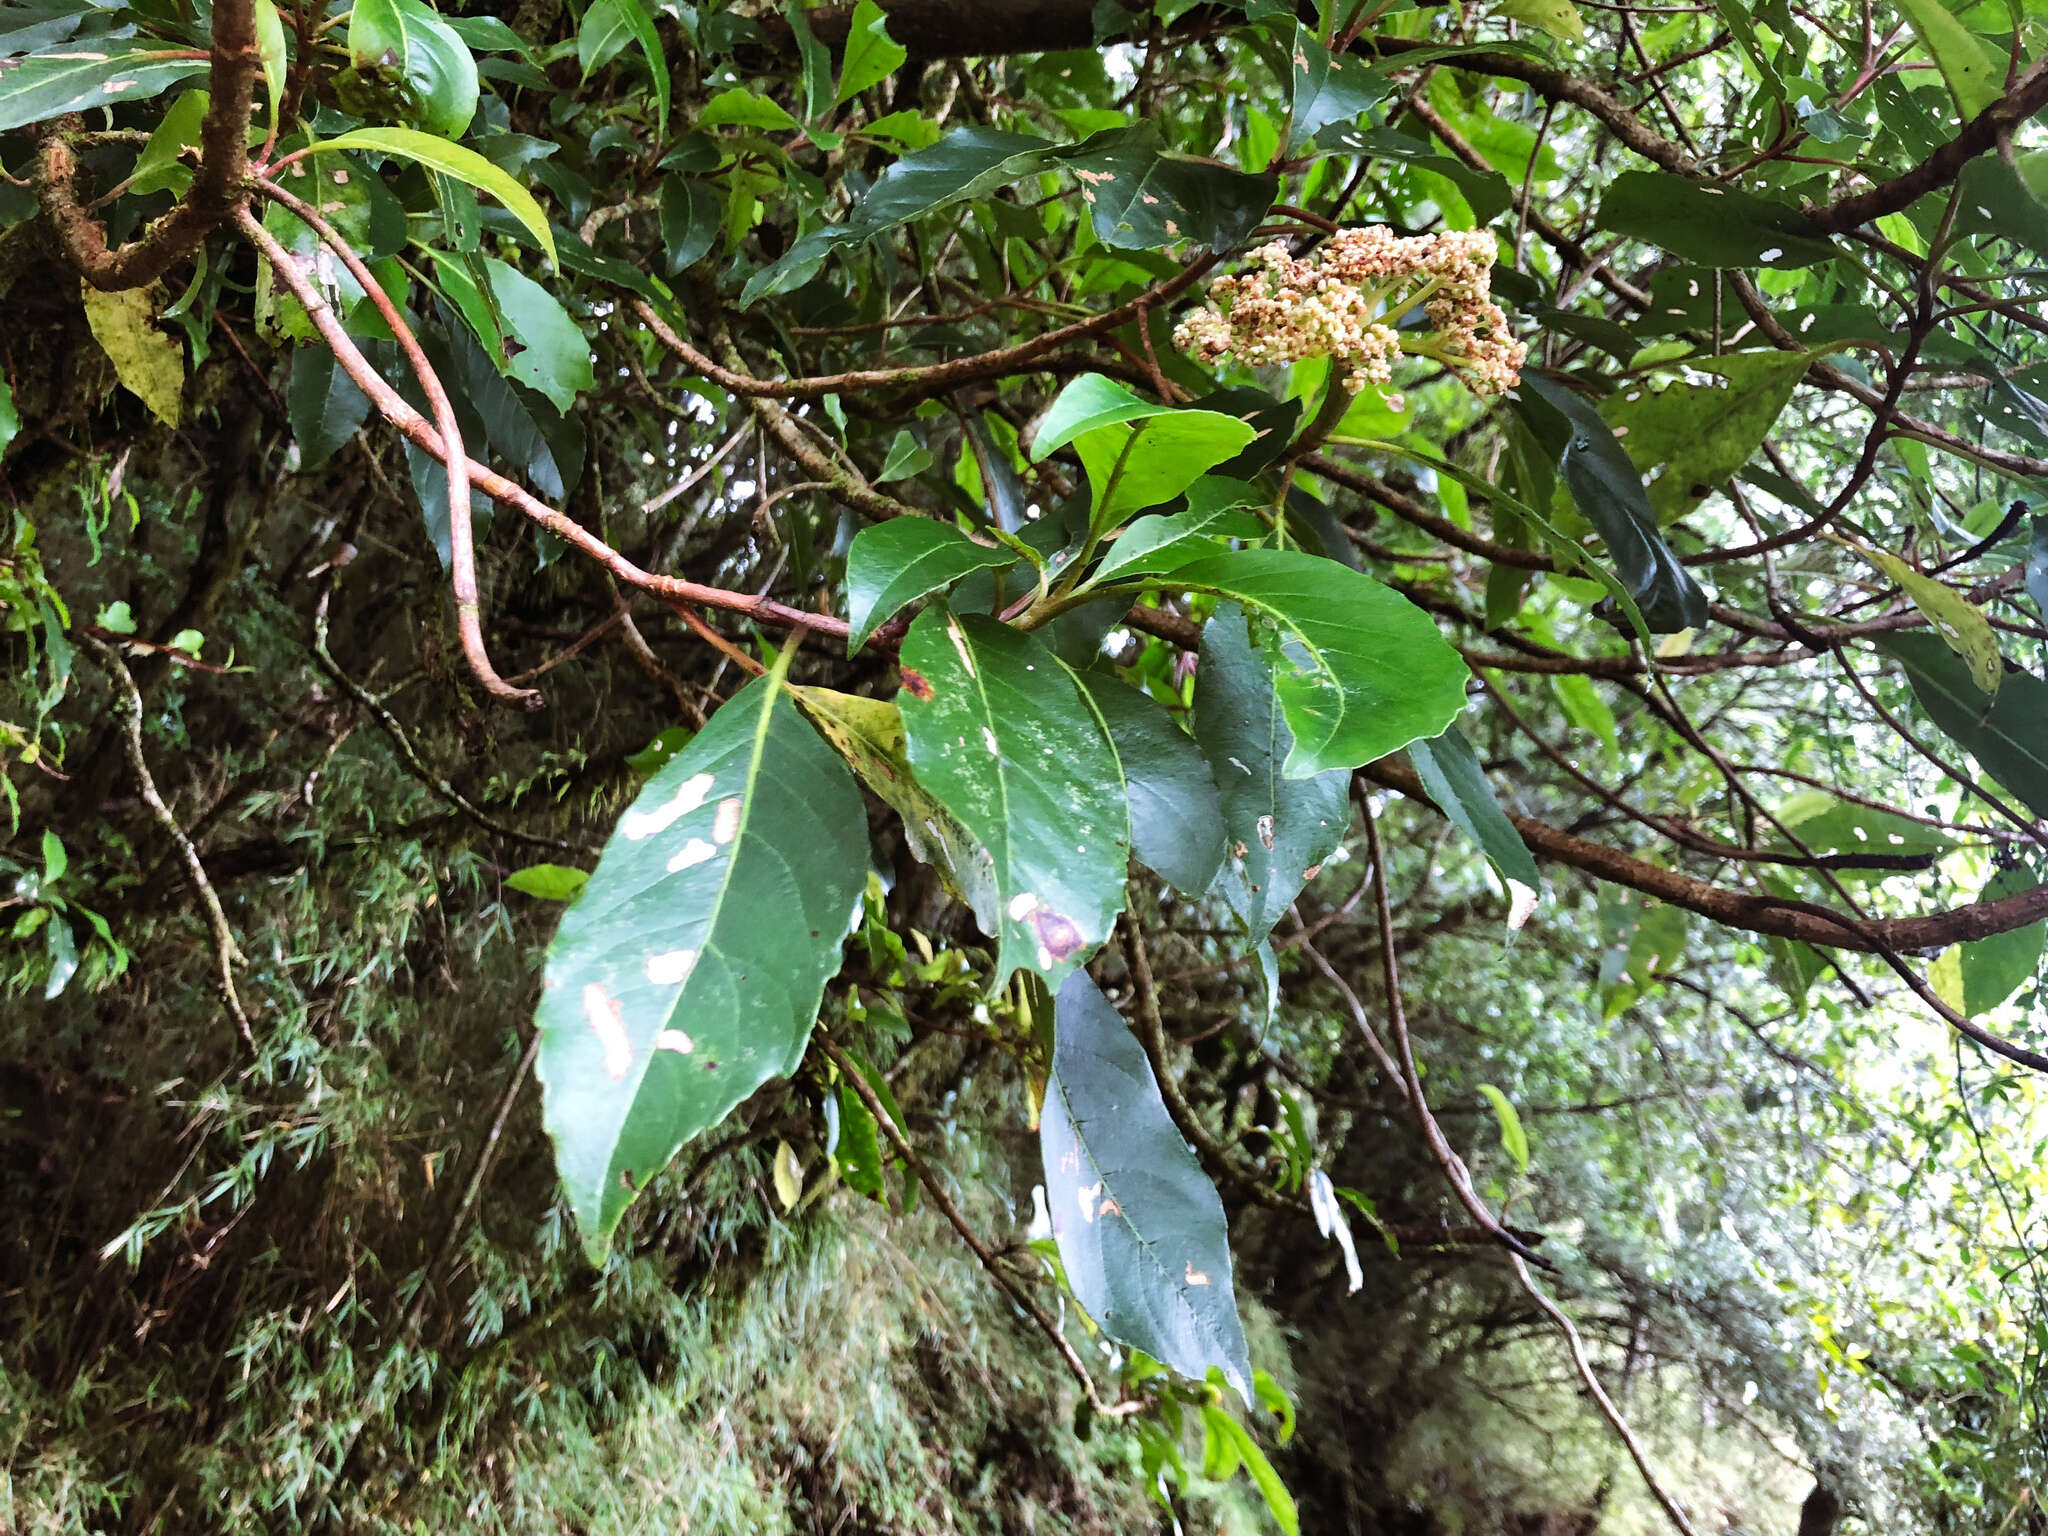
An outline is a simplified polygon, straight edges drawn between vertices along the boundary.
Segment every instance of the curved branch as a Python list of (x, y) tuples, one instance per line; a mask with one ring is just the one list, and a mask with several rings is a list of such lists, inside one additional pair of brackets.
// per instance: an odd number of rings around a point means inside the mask
[(210, 42), (209, 109), (201, 124), (201, 161), (186, 195), (135, 239), (116, 250), (108, 247), (105, 228), (76, 197), (76, 160), (66, 134), (76, 131), (76, 115), (57, 120), (43, 135), (38, 180), (41, 207), (67, 260), (99, 291), (117, 291), (144, 287), (194, 250), (243, 203), (248, 173), (247, 142), (262, 61), (256, 32), (254, 0), (219, 0), (214, 7)]

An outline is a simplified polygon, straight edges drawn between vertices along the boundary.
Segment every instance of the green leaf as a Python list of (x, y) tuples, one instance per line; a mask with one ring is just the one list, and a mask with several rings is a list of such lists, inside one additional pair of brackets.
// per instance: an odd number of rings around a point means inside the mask
[(2004, 668), (1996, 635), (1986, 615), (1962, 595), (1898, 557), (1882, 550), (1863, 548), (1859, 551), (1894, 581), (1929, 622), (1934, 631), (1968, 664), (1971, 680), (1984, 695), (1996, 697), (2004, 680)]
[(1796, 836), (1800, 845), (1817, 854), (1866, 854), (1939, 855), (1954, 847), (1954, 841), (1937, 829), (1893, 813), (1838, 798), (1823, 791), (1809, 790), (1786, 796), (1775, 809), (1775, 819)]
[(1542, 449), (1553, 456), (1573, 500), (1607, 545), (1608, 556), (1648, 626), (1658, 634), (1705, 626), (1708, 618), (1707, 597), (1664, 540), (1637, 469), (1599, 412), (1570, 389), (1530, 372), (1523, 375), (1518, 402), (1523, 419)]
[(930, 147), (889, 164), (851, 215), (845, 229), (864, 238), (962, 199), (980, 197), (1040, 168), (1055, 145), (1043, 138), (974, 126), (953, 129)]
[(545, 395), (559, 411), (568, 412), (578, 395), (594, 386), (592, 354), (588, 339), (553, 294), (507, 264), (487, 256), (483, 263), (494, 297), (512, 340), (518, 344), (508, 367), (510, 376)]
[(911, 765), (919, 783), (988, 852), (999, 946), (994, 986), (1023, 966), (1056, 983), (1106, 939), (1123, 901), (1129, 832), (1123, 777), (1110, 739), (1071, 673), (1039, 639), (982, 616), (956, 616), (935, 605), (911, 625), (900, 654), (904, 685), (898, 697)]
[(845, 586), (850, 627), (848, 654), (860, 650), (874, 630), (910, 604), (978, 570), (1001, 568), (1017, 562), (1012, 550), (975, 543), (954, 525), (924, 518), (900, 517), (863, 528), (855, 537), (847, 553)]
[(118, 635), (135, 635), (138, 627), (129, 602), (125, 600), (118, 600), (102, 606), (95, 615), (96, 627)]
[(892, 442), (882, 468), (874, 477), (873, 483), (884, 484), (915, 477), (931, 467), (933, 461), (931, 453), (906, 430), (900, 430)]
[(69, 867), (68, 855), (61, 840), (55, 832), (46, 828), (41, 834), (41, 849), (44, 863), (43, 880), (46, 886), (54, 884), (62, 879)]
[(1811, 354), (1775, 350), (1687, 360), (1682, 366), (1684, 378), (1659, 388), (1633, 384), (1609, 397), (1599, 408), (1637, 468), (1647, 473), (1662, 467), (1663, 472), (1649, 487), (1649, 499), (1660, 525), (1667, 526), (1688, 514), (1741, 470), (1761, 446), (1813, 360)]
[(1922, 709), (1941, 731), (1971, 754), (1982, 768), (2038, 815), (2048, 816), (2048, 683), (2026, 672), (2008, 674), (1995, 698), (1977, 686), (1970, 666), (1943, 638), (1931, 633), (1903, 632), (1876, 637), (1876, 644), (1901, 663)]
[(185, 148), (199, 145), (201, 124), (211, 102), (208, 92), (200, 88), (183, 92), (164, 113), (137, 161), (129, 183), (129, 192), (139, 195), (168, 190), (180, 196), (190, 184), (194, 173), (177, 158)]
[(1804, 214), (1796, 207), (1729, 187), (1703, 184), (1669, 172), (1630, 171), (1614, 179), (1603, 196), (1596, 221), (1600, 228), (1641, 239), (1688, 260), (1710, 267), (1805, 267), (1831, 258), (1838, 253), (1830, 240), (1815, 232)]
[(74, 938), (68, 921), (59, 916), (48, 921), (44, 929), (49, 966), (43, 995), (46, 1002), (62, 995), (77, 972), (79, 961)]
[(725, 206), (719, 195), (708, 183), (694, 177), (671, 175), (662, 184), (659, 213), (661, 232), (667, 254), (667, 269), (672, 275), (694, 265), (712, 250), (724, 221)]
[(0, 133), (72, 112), (156, 96), (178, 81), (209, 70), (208, 59), (180, 56), (190, 52), (150, 40), (93, 38), (89, 47), (79, 42), (16, 59), (0, 60)]
[(20, 430), (20, 418), (14, 402), (11, 388), (5, 380), (0, 380), (0, 452), (4, 452)]
[(1231, 598), (1262, 615), (1277, 631), (1277, 692), (1295, 742), (1284, 767), (1289, 777), (1307, 777), (1332, 768), (1351, 768), (1443, 731), (1463, 708), (1468, 669), (1425, 612), (1370, 577), (1331, 560), (1294, 551), (1252, 549), (1179, 560), (1177, 547), (1167, 547), (1157, 563), (1141, 558), (1134, 569), (1155, 572), (1163, 585)]
[(797, 1067), (860, 895), (868, 861), (865, 814), (849, 772), (803, 720), (777, 675), (745, 687), (647, 784), (615, 830), (581, 898), (567, 910), (549, 953), (538, 1017), (544, 1115), (569, 1203), (595, 1263), (632, 1197), (690, 1140), (717, 1123), (755, 1089)]
[(1498, 1122), (1502, 1146), (1514, 1162), (1519, 1173), (1526, 1174), (1529, 1168), (1530, 1156), (1528, 1142), (1517, 1112), (1502, 1090), (1490, 1083), (1477, 1084), (1477, 1091), (1491, 1104)]
[(95, 339), (112, 363), (120, 383), (144, 402), (153, 415), (174, 429), (180, 424), (186, 359), (182, 345), (155, 324), (155, 313), (147, 291), (135, 289), (106, 293), (81, 282), (81, 292), (89, 326)]
[(743, 88), (734, 88), (722, 92), (708, 103), (699, 115), (696, 126), (702, 128), (728, 126), (770, 131), (794, 130), (800, 125), (785, 109), (768, 97)]
[(1265, 523), (1244, 508), (1258, 493), (1241, 482), (1205, 475), (1187, 489), (1189, 510), (1169, 516), (1153, 514), (1136, 519), (1111, 542), (1094, 575), (1094, 583), (1115, 581), (1142, 570), (1166, 569), (1218, 551), (1218, 539), (1252, 540), (1265, 536)]
[(1531, 24), (1554, 37), (1573, 42), (1584, 41), (1586, 36), (1583, 20), (1569, 0), (1501, 0), (1494, 13), (1501, 18)]
[(772, 1179), (777, 1198), (785, 1212), (793, 1210), (801, 1197), (803, 1185), (802, 1171), (793, 1150), (786, 1141), (778, 1141), (772, 1164)]
[(1485, 778), (1484, 769), (1455, 724), (1438, 737), (1410, 744), (1409, 755), (1426, 792), (1454, 825), (1471, 838), (1495, 869), (1510, 897), (1509, 929), (1522, 928), (1540, 900), (1541, 885), (1539, 872), (1520, 835), (1501, 808)]
[(584, 889), (590, 878), (589, 872), (548, 862), (525, 867), (506, 876), (504, 883), (511, 889), (538, 899), (561, 902), (573, 901)]
[[(2038, 612), (2044, 619), (2048, 619), (2048, 515), (2036, 514), (2030, 518), (2030, 538), (2025, 567), (2025, 584)], [(0, 399), (0, 434), (6, 433), (7, 403)], [(5, 435), (0, 435), (0, 449), (5, 447)]]
[(1996, 55), (1939, 0), (1898, 0), (1898, 9), (1903, 12), (1923, 48), (1935, 62), (1954, 99), (1963, 121), (1971, 120), (2003, 96), (2006, 73), (2005, 61)]
[(1087, 670), (1077, 675), (1106, 724), (1120, 762), (1127, 792), (1132, 851), (1139, 861), (1191, 899), (1206, 894), (1219, 874), (1225, 850), (1222, 812), (1215, 780), (1200, 747), (1166, 710), (1147, 695), (1102, 673)]
[(873, 1116), (852, 1084), (840, 1082), (828, 1103), (836, 1107), (838, 1134), (830, 1155), (849, 1188), (870, 1199), (882, 1200), (885, 1191), (878, 1128)]
[(301, 471), (317, 469), (364, 425), (371, 403), (336, 360), (332, 351), (323, 344), (302, 346), (295, 351), (286, 392), (288, 415), (299, 450)]
[(577, 57), (582, 76), (586, 80), (609, 63), (634, 39), (618, 0), (595, 0), (584, 13), (577, 32)]
[(640, 46), (652, 79), (655, 95), (656, 112), (654, 123), (657, 135), (664, 129), (669, 112), (671, 97), (671, 80), (665, 54), (656, 29), (653, 16), (642, 0), (609, 0), (616, 7), (625, 26)]
[(1464, 197), (1476, 220), (1484, 225), (1513, 205), (1513, 191), (1498, 171), (1475, 169), (1462, 161), (1438, 152), (1429, 142), (1392, 129), (1359, 127), (1348, 124), (1334, 124), (1318, 135), (1315, 142), (1318, 149), (1380, 159), (1391, 159), (1447, 180)]
[(1242, 610), (1226, 602), (1204, 626), (1195, 681), (1193, 735), (1207, 760), (1219, 798), (1226, 848), (1219, 893), (1256, 943), (1270, 933), (1311, 876), (1340, 847), (1349, 824), (1349, 771), (1340, 767), (1311, 777), (1289, 777), (1283, 768), (1296, 750), (1267, 657), (1253, 648)]
[(547, 218), (534, 198), (511, 175), (474, 151), (440, 138), (403, 128), (365, 128), (352, 131), (317, 145), (321, 151), (370, 150), (416, 162), (473, 186), (499, 200), (537, 240), (551, 262), (557, 260), (556, 246)]
[(1300, 1518), (1296, 1502), (1268, 1458), (1247, 1430), (1224, 1409), (1212, 1403), (1204, 1403), (1202, 1408), (1206, 1434), (1212, 1444), (1227, 1445), (1229, 1457), (1239, 1463), (1258, 1489), (1283, 1536), (1300, 1536)]
[(1162, 505), (1185, 491), (1210, 469), (1235, 457), (1257, 436), (1256, 428), (1238, 417), (1219, 412), (1161, 406), (1142, 401), (1125, 386), (1095, 375), (1082, 375), (1068, 385), (1050, 407), (1032, 444), (1032, 459), (1037, 462), (1071, 441), (1088, 473), (1091, 499), (1091, 525), (1099, 531), (1114, 526), (1125, 513)]
[(1603, 744), (1611, 762), (1618, 767), (1622, 763), (1617, 719), (1590, 678), (1575, 674), (1558, 674), (1551, 677), (1552, 691), (1568, 721), (1575, 727), (1591, 734)]
[(805, 118), (815, 124), (832, 105), (832, 78), (830, 54), (813, 32), (808, 19), (808, 0), (784, 0), (783, 13), (798, 49), (800, 78), (803, 84)]
[(1334, 123), (1350, 122), (1391, 94), (1392, 82), (1360, 59), (1349, 55), (1333, 55), (1311, 29), (1297, 22), (1291, 53), (1293, 69), (1286, 151), (1290, 156), (1322, 129)]
[(885, 79), (907, 60), (907, 51), (889, 37), (885, 15), (873, 0), (858, 0), (850, 22), (834, 106), (841, 104)]
[[(1982, 1015), (2004, 1003), (2015, 991), (2038, 974), (2048, 937), (2048, 923), (2037, 923), (1958, 945), (1941, 958), (1954, 956), (1955, 986), (1944, 990), (1936, 979), (1937, 988), (1951, 1005), (1971, 1017)], [(1979, 894), (1978, 901), (1995, 901), (2030, 890), (2038, 883), (2032, 873), (2021, 866), (1995, 874)], [(1930, 975), (1936, 976), (1941, 968), (1938, 963)]]
[(461, 38), (423, 0), (355, 0), (349, 15), (349, 49), (356, 71), (394, 87), (404, 99), (405, 111), (421, 129), (450, 139), (461, 138), (475, 114), (480, 92), (475, 62)]
[(1134, 1036), (1085, 973), (1076, 973), (1059, 988), (1055, 1004), (1053, 1060), (1041, 1117), (1040, 1141), (1047, 1202), (1062, 1264), (1075, 1298), (1110, 1338), (1145, 1353), (1189, 1379), (1201, 1382), (1213, 1366), (1249, 1403), (1250, 1365), (1235, 1295), (1223, 1204), (1165, 1109), (1150, 1064)]
[(1184, 240), (1220, 253), (1240, 245), (1265, 216), (1279, 192), (1277, 175), (1244, 173), (1216, 162), (1170, 154), (1161, 150), (1157, 125), (1147, 122), (1131, 127), (1106, 130), (1057, 155), (1080, 182), (1096, 235), (1109, 248), (1159, 250)]
[(288, 65), (286, 37), (283, 22), (272, 0), (254, 0), (254, 16), (271, 123), (276, 126)]

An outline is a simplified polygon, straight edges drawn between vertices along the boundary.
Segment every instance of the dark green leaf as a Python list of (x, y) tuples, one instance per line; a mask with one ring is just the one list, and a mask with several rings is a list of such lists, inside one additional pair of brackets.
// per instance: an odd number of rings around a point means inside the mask
[(2044, 620), (2048, 620), (2048, 516), (2036, 514), (2030, 518), (2030, 537), (2025, 567), (2025, 581), (2028, 592)]
[(450, 140), (463, 136), (479, 103), (476, 65), (467, 47), (431, 7), (418, 0), (356, 0), (349, 14), (349, 49), (357, 72), (374, 77), (401, 93), (405, 112), (421, 128)]
[(1293, 69), (1291, 103), (1286, 149), (1290, 156), (1322, 129), (1334, 123), (1350, 122), (1390, 94), (1392, 83), (1356, 56), (1331, 54), (1312, 30), (1297, 23), (1291, 54)]
[(1804, 267), (1832, 258), (1837, 252), (1829, 240), (1816, 232), (1799, 208), (1729, 187), (1705, 184), (1668, 172), (1629, 171), (1616, 178), (1604, 195), (1597, 216), (1599, 227), (1646, 241), (1689, 261), (1712, 267)]
[(663, 183), (660, 198), (660, 227), (667, 255), (668, 271), (672, 274), (690, 267), (709, 253), (717, 239), (724, 219), (724, 204), (710, 184), (693, 177), (672, 174)]
[(1969, 664), (1933, 632), (1902, 632), (1878, 637), (1876, 643), (1901, 663), (1922, 709), (1941, 731), (1971, 754), (1982, 768), (2038, 815), (2048, 816), (2048, 684), (2027, 672), (2009, 672), (1995, 699), (1985, 694), (1972, 680)]
[(16, 59), (0, 59), (0, 133), (71, 112), (156, 96), (180, 80), (208, 71), (207, 59), (176, 56), (184, 52), (147, 39), (111, 39), (95, 37), (88, 43), (81, 42)]
[(1216, 784), (1202, 750), (1162, 706), (1143, 693), (1099, 672), (1085, 671), (1078, 676), (1105, 722), (1119, 758), (1127, 789), (1132, 851), (1139, 861), (1191, 899), (1204, 895), (1215, 882), (1224, 854), (1223, 820)]
[(318, 468), (363, 425), (369, 410), (369, 400), (337, 363), (331, 350), (323, 344), (303, 346), (294, 353), (287, 391), (287, 404), (294, 437), (299, 446), (301, 471)]
[(848, 653), (857, 652), (874, 630), (912, 602), (948, 586), (974, 571), (1009, 566), (1019, 558), (1012, 550), (975, 543), (952, 524), (922, 518), (902, 517), (863, 528), (848, 550), (845, 582), (850, 626)]
[(1541, 885), (1538, 869), (1514, 825), (1502, 811), (1469, 744), (1454, 725), (1437, 738), (1410, 744), (1410, 757), (1425, 790), (1447, 817), (1479, 847), (1500, 877), (1511, 899), (1510, 929), (1521, 929), (1540, 899)]
[(1288, 777), (1284, 770), (1295, 749), (1268, 660), (1252, 648), (1243, 613), (1226, 602), (1204, 626), (1194, 699), (1194, 736), (1209, 764), (1221, 807), (1227, 849), (1219, 893), (1244, 923), (1251, 941), (1261, 940), (1273, 929), (1315, 870), (1340, 847), (1349, 822), (1349, 770), (1339, 768), (1306, 778)]
[(1440, 153), (1423, 140), (1389, 129), (1333, 125), (1315, 139), (1319, 149), (1373, 158), (1392, 159), (1449, 180), (1464, 197), (1475, 218), (1483, 225), (1512, 207), (1513, 193), (1505, 178), (1496, 171), (1479, 171), (1458, 160)]
[(1156, 125), (1150, 124), (1107, 130), (1058, 155), (1081, 183), (1097, 237), (1107, 246), (1126, 249), (1161, 249), (1185, 240), (1219, 253), (1239, 246), (1266, 215), (1279, 191), (1277, 176), (1246, 174), (1219, 163), (1169, 154), (1161, 149)]
[(1663, 633), (1704, 626), (1708, 616), (1707, 597), (1664, 541), (1638, 472), (1601, 414), (1572, 390), (1530, 373), (1523, 375), (1519, 400), (1523, 419), (1542, 448), (1554, 458), (1576, 505), (1607, 544), (1609, 558), (1652, 631)]
[(1123, 779), (1113, 745), (1070, 671), (1037, 639), (986, 617), (954, 615), (937, 606), (926, 609), (911, 626), (901, 651), (904, 686), (898, 698), (912, 767), (922, 788), (947, 809), (990, 856), (999, 933), (997, 985), (1019, 967), (1033, 969), (1054, 984), (1104, 941), (1123, 902), (1129, 827)]
[(1053, 1232), (1073, 1295), (1108, 1336), (1199, 1382), (1214, 1368), (1249, 1402), (1250, 1364), (1235, 1299), (1226, 1220), (1221, 1200), (1165, 1110), (1150, 1063), (1123, 1021), (1085, 974), (1074, 974), (1059, 989), (1055, 1007), (1055, 1045), (1040, 1127), (1043, 1169)]
[(582, 896), (567, 912), (550, 950), (538, 1018), (544, 1112), (568, 1200), (594, 1261), (632, 1198), (675, 1154), (765, 1082), (797, 1067), (857, 903), (868, 862), (865, 815), (849, 772), (803, 720), (777, 675), (749, 683), (650, 781), (621, 820)]
[[(2038, 973), (2048, 939), (2048, 923), (2039, 922), (1957, 946), (1961, 1000), (1950, 999), (1966, 1014), (1975, 1017), (1996, 1008)], [(1978, 901), (1995, 901), (2031, 890), (2039, 883), (2031, 872), (2023, 866), (1995, 874), (1979, 894)]]

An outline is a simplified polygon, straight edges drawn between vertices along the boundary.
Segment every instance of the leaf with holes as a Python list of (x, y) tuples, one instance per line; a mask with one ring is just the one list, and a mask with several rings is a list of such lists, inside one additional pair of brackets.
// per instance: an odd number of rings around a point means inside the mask
[(1156, 125), (1149, 123), (1106, 130), (1057, 155), (1080, 183), (1096, 236), (1108, 247), (1155, 250), (1186, 240), (1220, 253), (1240, 245), (1265, 216), (1278, 193), (1278, 178), (1270, 174), (1247, 174), (1217, 162), (1164, 153)]
[(1283, 767), (1295, 748), (1268, 659), (1253, 648), (1241, 608), (1226, 602), (1204, 626), (1194, 697), (1194, 736), (1209, 765), (1219, 799), (1227, 850), (1218, 892), (1246, 927), (1250, 942), (1264, 940), (1317, 869), (1340, 847), (1349, 823), (1349, 772), (1341, 767), (1306, 778), (1289, 777)]
[(1630, 171), (1616, 178), (1604, 194), (1595, 220), (1600, 228), (1644, 240), (1691, 262), (1718, 268), (1758, 266), (1795, 269), (1831, 259), (1837, 253), (1833, 243), (1813, 230), (1804, 213), (1792, 205), (1719, 185), (1704, 185), (1670, 172)]
[(1683, 378), (1659, 388), (1634, 383), (1604, 400), (1599, 410), (1641, 472), (1661, 471), (1647, 492), (1659, 525), (1668, 527), (1722, 488), (1756, 454), (1812, 362), (1812, 354), (1771, 350), (1687, 360)]
[(848, 769), (803, 719), (778, 675), (750, 683), (649, 781), (617, 826), (579, 899), (569, 908), (550, 948), (537, 1024), (546, 1121), (566, 1195), (594, 1262), (635, 1194), (687, 1144), (764, 1083), (797, 1067), (859, 898), (868, 861), (865, 813)]
[(1150, 1064), (1133, 1034), (1084, 972), (1061, 985), (1055, 1002), (1053, 1061), (1040, 1123), (1041, 1155), (1052, 1229), (1072, 1293), (1106, 1335), (1199, 1382), (1214, 1367), (1249, 1402), (1251, 1368), (1235, 1296), (1223, 1203), (1166, 1111)]
[(1866, 548), (1860, 552), (1895, 582), (1943, 640), (1967, 663), (1973, 684), (1986, 695), (1996, 697), (2004, 680), (2004, 669), (1996, 635), (1986, 615), (1961, 594), (1898, 557), (1884, 551)]
[(1332, 54), (1311, 29), (1297, 23), (1291, 51), (1293, 70), (1286, 150), (1293, 155), (1320, 130), (1333, 124), (1351, 122), (1389, 95), (1393, 83), (1358, 57)]
[(1130, 831), (1122, 771), (1108, 734), (1069, 669), (1037, 638), (982, 616), (956, 615), (932, 606), (912, 624), (901, 650), (903, 688), (898, 697), (911, 765), (920, 784), (989, 854), (999, 953), (993, 984), (999, 985), (1018, 967), (1034, 970), (1055, 984), (1107, 938), (1123, 898)]

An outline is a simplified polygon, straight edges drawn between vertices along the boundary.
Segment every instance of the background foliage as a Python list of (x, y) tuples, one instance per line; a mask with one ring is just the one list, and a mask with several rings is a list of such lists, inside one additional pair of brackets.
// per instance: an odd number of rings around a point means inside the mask
[[(78, 5), (0, 4), (0, 787), (0, 1210), (0, 1526), (34, 1530), (675, 1530), (2041, 1531), (2040, 963), (2048, 921), (2042, 260), (2043, 19), (2034, 6), (1593, 3), (666, 3)], [(1512, 394), (1480, 393), (1401, 298), (1409, 362), (1354, 396), (1327, 358), (1203, 357), (1179, 326), (1269, 239), (1305, 261), (1374, 225), (1493, 239), (1492, 294), (1530, 353)], [(1063, 1188), (1039, 1116), (1102, 1174)], [(1109, 1197), (1146, 1244), (1066, 1214)]]

